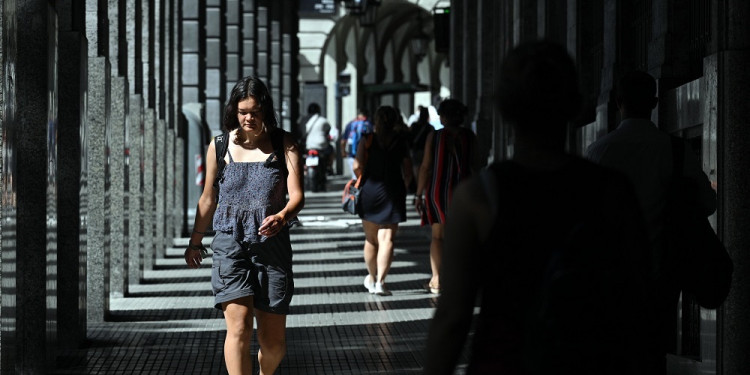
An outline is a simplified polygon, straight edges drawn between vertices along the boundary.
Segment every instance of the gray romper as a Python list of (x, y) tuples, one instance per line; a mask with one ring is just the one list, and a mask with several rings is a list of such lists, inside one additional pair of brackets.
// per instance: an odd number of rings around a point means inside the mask
[(273, 152), (265, 162), (234, 162), (228, 150), (229, 161), (219, 182), (220, 191), (213, 221), (216, 234), (211, 246), (213, 251), (212, 284), (216, 308), (221, 309), (221, 303), (253, 295), (254, 307), (263, 311), (287, 315), (293, 292), (292, 252), (288, 227), (298, 222), (295, 217), (275, 236), (269, 237), (258, 235), (258, 229), (266, 217), (279, 212), (286, 204), (286, 167), (281, 148)]

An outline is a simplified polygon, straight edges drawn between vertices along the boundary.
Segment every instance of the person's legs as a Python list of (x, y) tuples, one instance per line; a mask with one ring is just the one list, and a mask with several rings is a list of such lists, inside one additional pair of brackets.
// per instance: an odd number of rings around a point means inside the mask
[(398, 228), (398, 224), (381, 225), (377, 232), (378, 245), (377, 258), (377, 277), (376, 282), (383, 283), (390, 269), (393, 259), (394, 246), (393, 239)]
[(260, 375), (268, 375), (273, 374), (286, 354), (286, 341), (285, 337), (286, 321), (286, 315), (271, 313), (256, 309), (255, 313), (258, 324), (257, 330), (258, 344), (259, 344), (258, 359), (260, 371)]
[(364, 232), (365, 232), (364, 257), (365, 264), (368, 271), (368, 281), (365, 281), (367, 285), (373, 284), (376, 280), (378, 263), (377, 264), (378, 252), (378, 225), (368, 221), (362, 220)]
[(225, 358), (228, 374), (233, 375), (252, 374), (252, 359), (250, 355), (251, 341), (250, 343), (253, 330), (253, 297), (249, 296), (227, 302), (222, 303), (222, 309), (224, 313), (227, 330), (224, 346)]
[(432, 277), (429, 283), (430, 292), (436, 292), (440, 289), (439, 277), (439, 273), (441, 261), (443, 238), (443, 234), (444, 224), (436, 223), (431, 225), (432, 235), (430, 249), (430, 261), (432, 273)]

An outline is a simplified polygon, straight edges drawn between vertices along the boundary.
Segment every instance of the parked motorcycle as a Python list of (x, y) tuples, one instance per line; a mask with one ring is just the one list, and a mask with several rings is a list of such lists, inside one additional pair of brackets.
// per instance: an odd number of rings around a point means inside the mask
[(322, 150), (311, 149), (306, 152), (305, 159), (305, 186), (313, 192), (326, 191), (326, 186), (327, 164)]

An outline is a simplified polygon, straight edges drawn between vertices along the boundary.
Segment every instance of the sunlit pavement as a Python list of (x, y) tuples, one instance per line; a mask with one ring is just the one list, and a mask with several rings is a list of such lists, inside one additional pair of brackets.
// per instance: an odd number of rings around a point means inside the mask
[[(392, 296), (369, 295), (361, 284), (366, 273), (362, 256), (363, 236), (360, 219), (341, 210), (340, 201), (344, 180), (330, 180), (328, 192), (306, 193), (306, 205), (299, 217), (303, 225), (291, 230), (294, 255), (295, 293), (287, 325), (287, 354), (276, 374), (419, 374), (424, 363), (423, 350), (428, 325), (437, 299), (422, 288), (430, 277), (429, 260), (429, 228), (420, 226), (416, 213), (410, 212), (407, 222), (401, 225), (395, 241), (395, 258), (387, 282)], [(225, 330), (222, 313), (214, 308), (210, 287), (211, 262), (209, 257), (197, 271), (186, 268), (182, 256), (188, 238), (179, 238), (166, 252), (166, 258), (157, 260), (153, 271), (146, 271), (141, 283), (132, 286), (128, 297), (110, 299), (111, 312), (105, 323), (88, 324), (88, 342), (85, 348), (68, 350), (58, 358), (58, 367), (52, 374), (224, 374), (223, 345)], [(252, 355), (258, 353), (255, 343)]]

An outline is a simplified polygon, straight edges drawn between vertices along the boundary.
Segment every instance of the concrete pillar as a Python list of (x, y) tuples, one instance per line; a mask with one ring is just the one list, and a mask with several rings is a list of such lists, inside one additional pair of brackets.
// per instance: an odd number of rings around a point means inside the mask
[(222, 92), (225, 103), (228, 95), (234, 85), (241, 78), (241, 47), (242, 37), (241, 32), (242, 8), (239, 0), (227, 0), (225, 10), (226, 25), (225, 26), (226, 39), (225, 46), (226, 52), (225, 75), (226, 81)]
[[(496, 42), (502, 39), (501, 26), (503, 22), (498, 22), (500, 3), (490, 0), (480, 0), (476, 7), (476, 56), (475, 63), (477, 84), (475, 88), (476, 95), (474, 115), (472, 120), (477, 136), (477, 151), (483, 161), (487, 162), (492, 148), (493, 135), (495, 131), (504, 133), (503, 129), (494, 126), (497, 119), (499, 123), (499, 113), (495, 110), (494, 92), (496, 76), (500, 66), (500, 57)], [(498, 151), (502, 154), (504, 147), (500, 146)]]
[(109, 183), (110, 227), (110, 294), (115, 297), (122, 297), (128, 293), (128, 269), (125, 230), (125, 213), (126, 208), (125, 201), (127, 192), (125, 184), (126, 157), (125, 132), (129, 102), (128, 85), (125, 77), (112, 74), (111, 79), (111, 103), (109, 145), (109, 173), (110, 179)]
[(258, 0), (258, 4), (256, 12), (256, 23), (257, 27), (256, 32), (256, 72), (259, 78), (268, 85), (270, 74), (270, 38), (269, 34), (270, 30), (269, 10), (268, 6), (269, 0)]
[(86, 151), (88, 169), (87, 180), (88, 185), (87, 250), (87, 284), (88, 290), (87, 307), (88, 322), (100, 322), (104, 320), (106, 312), (109, 308), (109, 256), (106, 245), (108, 241), (106, 224), (108, 220), (107, 216), (105, 171), (107, 162), (106, 145), (107, 128), (110, 114), (110, 67), (106, 57), (94, 56), (89, 55), (88, 74), (88, 104), (87, 127), (86, 131), (90, 141)]
[(300, 86), (298, 81), (299, 73), (299, 59), (296, 58), (300, 47), (298, 36), (299, 22), (299, 5), (297, 1), (291, 0), (284, 0), (284, 9), (292, 9), (292, 11), (287, 11), (283, 12), (284, 19), (282, 23), (283, 40), (282, 41), (282, 73), (283, 77), (282, 92), (282, 102), (280, 104), (284, 129), (291, 130), (300, 116), (300, 104), (298, 100)]
[(87, 48), (82, 26), (77, 30), (61, 31), (58, 42), (60, 54), (58, 75), (60, 94), (59, 98), (58, 165), (58, 255), (57, 272), (58, 276), (57, 317), (59, 323), (58, 334), (60, 347), (76, 347), (85, 341), (87, 328), (86, 307), (87, 290), (86, 285), (86, 258), (86, 241), (87, 223), (80, 218), (87, 216), (87, 208), (86, 166), (82, 147), (87, 142), (85, 128), (86, 119), (87, 65)]
[(709, 84), (716, 87), (715, 110), (712, 114), (717, 122), (718, 161), (718, 209), (719, 215), (718, 232), (734, 261), (734, 271), (732, 289), (727, 300), (719, 311), (718, 317), (720, 350), (719, 357), (720, 361), (718, 374), (750, 374), (750, 363), (747, 359), (747, 354), (750, 350), (750, 326), (747, 317), (750, 313), (750, 234), (747, 229), (750, 224), (750, 193), (747, 188), (750, 183), (750, 160), (747, 156), (750, 148), (750, 108), (747, 104), (750, 99), (750, 72), (747, 68), (750, 64), (750, 25), (746, 21), (750, 15), (750, 3), (739, 0), (717, 1), (717, 53), (704, 60), (704, 68), (715, 70), (715, 75), (705, 75), (710, 78)]
[(461, 96), (453, 96), (462, 101), (468, 108), (468, 115), (465, 121), (472, 122), (476, 117), (479, 107), (477, 102), (480, 98), (479, 90), (481, 90), (478, 72), (483, 62), (477, 57), (481, 56), (481, 44), (484, 30), (478, 27), (480, 20), (478, 1), (465, 1), (462, 12), (463, 20), (462, 34), (463, 38), (461, 44), (463, 51), (463, 61), (462, 66), (464, 71), (462, 81), (454, 82), (454, 86), (460, 83), (463, 87)]
[(142, 149), (141, 145), (143, 130), (143, 100), (140, 95), (129, 95), (129, 109), (125, 132), (126, 136), (125, 142), (128, 153), (126, 160), (126, 167), (128, 174), (128, 183), (127, 187), (128, 193), (128, 238), (127, 242), (128, 274), (129, 285), (137, 284), (143, 279), (143, 246), (142, 242), (143, 230), (143, 216), (142, 203), (143, 199), (142, 186), (143, 171), (142, 166)]
[[(188, 235), (188, 228), (187, 217), (185, 216), (186, 202), (187, 200), (185, 196), (187, 191), (184, 187), (186, 183), (185, 169), (185, 163), (186, 143), (184, 136), (180, 137), (175, 137), (174, 152), (174, 180), (175, 202), (173, 209), (176, 217), (175, 221), (174, 236)], [(180, 125), (176, 125), (177, 130)]]
[(255, 17), (256, 11), (256, 0), (242, 0), (242, 77), (256, 74), (256, 40), (257, 36), (256, 27), (257, 26)]
[(165, 187), (167, 168), (166, 162), (167, 158), (167, 154), (166, 123), (164, 119), (158, 118), (155, 123), (154, 153), (155, 179), (154, 183), (155, 220), (154, 243), (156, 255), (156, 259), (164, 259), (166, 254), (165, 223), (165, 212), (166, 194)]
[(206, 70), (201, 74), (205, 74), (205, 120), (212, 132), (216, 134), (221, 132), (222, 110), (223, 105), (222, 100), (222, 93), (225, 88), (223, 73), (226, 49), (223, 41), (224, 18), (220, 0), (207, 0), (205, 28), (206, 32), (206, 37), (205, 41), (206, 49)]
[(141, 218), (142, 222), (143, 266), (144, 270), (153, 270), (155, 255), (154, 231), (155, 225), (155, 145), (155, 130), (156, 122), (154, 109), (146, 107), (144, 111), (143, 131), (141, 139), (141, 143), (143, 147), (141, 155), (141, 161), (143, 178), (142, 183), (142, 199)]
[(269, 27), (270, 35), (270, 51), (269, 56), (270, 64), (269, 80), (268, 84), (276, 111), (282, 113), (282, 85), (283, 81), (282, 72), (282, 34), (281, 30), (282, 8), (283, 3), (277, 1), (275, 2), (270, 2), (269, 7), (270, 23)]
[(453, 0), (451, 3), (450, 28), (450, 45), (449, 59), (450, 71), (450, 83), (451, 97), (456, 98), (463, 98), (464, 94), (463, 80), (465, 79), (464, 74), (464, 55), (467, 53), (463, 47), (464, 39), (463, 32), (465, 25), (465, 18), (464, 16), (466, 0)]
[(2, 299), (2, 340), (0, 369), (2, 373), (43, 373), (54, 349), (57, 330), (56, 302), (58, 289), (57, 260), (57, 156), (58, 96), (56, 74), (58, 67), (58, 51), (57, 16), (51, 4), (37, 1), (17, 1), (3, 3), (1, 52), (3, 61), (2, 115), (3, 153), (2, 185), (3, 194), (2, 217), (2, 284), (0, 292)]
[(600, 92), (598, 103), (596, 110), (596, 133), (598, 138), (612, 130), (616, 127), (616, 106), (611, 100), (611, 95), (615, 84), (617, 68), (617, 58), (619, 45), (618, 40), (618, 29), (617, 25), (618, 15), (618, 0), (604, 0), (603, 13), (604, 24), (603, 31), (603, 62)]

